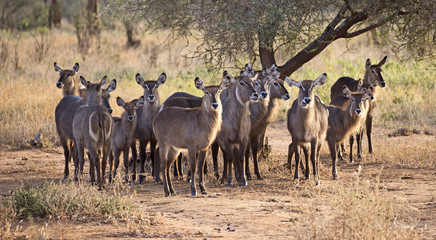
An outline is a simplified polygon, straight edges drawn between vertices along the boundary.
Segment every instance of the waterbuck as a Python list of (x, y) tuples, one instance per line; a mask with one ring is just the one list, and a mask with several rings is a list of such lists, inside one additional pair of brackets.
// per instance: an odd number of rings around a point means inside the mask
[(313, 81), (309, 80), (298, 82), (287, 77), (284, 79), (290, 87), (298, 87), (299, 91), (298, 98), (293, 102), (292, 106), (287, 113), (287, 126), (292, 138), (292, 145), (294, 149), (296, 165), (294, 172), (294, 180), (298, 181), (299, 177), (298, 168), (300, 158), (298, 148), (299, 145), (303, 150), (305, 156), (306, 164), (305, 176), (307, 181), (309, 178), (309, 148), (310, 150), (310, 159), (312, 163), (313, 173), (316, 183), (319, 184), (319, 151), (326, 137), (328, 123), (329, 113), (326, 106), (322, 102), (313, 92), (314, 87), (317, 85), (323, 85), (327, 79), (327, 75), (324, 73)]
[[(72, 95), (67, 96), (63, 97), (56, 107), (55, 112), (55, 117), (56, 129), (60, 139), (61, 146), (63, 147), (65, 159), (64, 178), (65, 180), (69, 175), (69, 170), (68, 163), (71, 159), (71, 157), (76, 158), (75, 152), (76, 152), (72, 146), (74, 140), (73, 129), (73, 121), (78, 108), (84, 104), (85, 104), (85, 100), (78, 96)], [(115, 78), (106, 89), (102, 89), (101, 100), (110, 113), (112, 110), (109, 104), (110, 91), (111, 92), (115, 90), (117, 84)], [(77, 181), (77, 178), (73, 179)]]
[[(382, 71), (381, 67), (385, 64), (387, 57), (386, 55), (378, 64), (372, 65), (370, 59), (367, 59), (365, 65), (365, 72), (363, 80), (356, 80), (350, 77), (341, 77), (335, 82), (331, 88), (331, 98), (332, 102), (337, 96), (343, 96), (342, 88), (345, 84), (351, 91), (358, 91), (359, 88), (364, 88), (369, 89), (370, 85), (374, 86), (373, 93), (374, 99), (377, 99), (376, 94), (378, 87), (384, 88), (386, 85), (381, 73)], [(368, 141), (369, 154), (373, 152), (371, 140), (372, 124), (373, 116), (373, 112), (376, 106), (376, 101), (372, 100), (369, 107), (365, 122)], [(357, 157), (360, 161), (361, 158), (361, 145), (363, 133), (363, 127), (358, 133), (356, 139), (358, 148)], [(350, 139), (350, 151), (352, 153), (352, 145), (354, 140)], [(350, 156), (350, 162), (352, 162), (352, 155), (350, 152)]]
[[(163, 104), (162, 103), (161, 109), (167, 107), (172, 107), (191, 108), (200, 107), (202, 103), (202, 98), (183, 92), (176, 92), (167, 98)], [(182, 163), (183, 155), (184, 154), (180, 153), (177, 160), (174, 165), (174, 177), (177, 179), (183, 179)], [(191, 173), (189, 170), (187, 180), (185, 181), (190, 182), (191, 178)], [(205, 175), (207, 172), (207, 164), (205, 161), (204, 170)], [(211, 147), (218, 147), (217, 143), (213, 143)], [(215, 165), (215, 160), (214, 163)]]
[(125, 102), (121, 97), (117, 97), (117, 105), (123, 108), (125, 111), (122, 113), (121, 118), (117, 117), (113, 117), (114, 123), (114, 130), (112, 142), (112, 152), (109, 157), (109, 164), (110, 168), (109, 181), (112, 182), (112, 171), (113, 161), (115, 158), (115, 163), (114, 167), (113, 176), (115, 179), (116, 172), (119, 165), (119, 158), (122, 151), (123, 153), (125, 172), (125, 177), (128, 182), (128, 172), (129, 164), (128, 160), (129, 151), (133, 138), (137, 123), (137, 117), (136, 110), (143, 105), (144, 101), (144, 96), (142, 96), (138, 99), (135, 99), (129, 102)]
[(253, 83), (257, 78), (257, 73), (253, 78), (243, 75), (231, 79), (230, 87), (227, 90), (226, 96), (221, 99), (223, 106), (223, 122), (221, 130), (218, 134), (217, 139), (219, 145), (223, 153), (224, 161), (223, 175), (221, 182), (224, 183), (224, 178), (227, 177), (227, 186), (232, 186), (232, 166), (234, 163), (236, 176), (239, 185), (247, 185), (244, 167), (244, 156), (249, 139), (249, 135), (251, 127), (250, 114), (249, 105), (250, 101), (257, 101), (259, 96), (254, 87)]
[[(194, 108), (164, 107), (158, 112), (153, 121), (153, 128), (156, 138), (159, 143), (159, 153), (161, 160), (161, 171), (163, 175), (163, 179), (165, 196), (175, 195), (171, 181), (169, 171), (171, 164), (179, 154), (181, 149), (188, 149), (189, 161), (190, 170), (192, 174), (191, 187), (191, 194), (195, 196), (197, 194), (195, 176), (197, 163), (199, 169), (202, 169), (208, 148), (215, 139), (218, 132), (221, 126), (222, 118), (222, 108), (220, 98), (220, 92), (229, 86), (232, 77), (225, 72), (220, 86), (213, 86), (205, 87), (203, 81), (198, 78), (195, 79), (195, 86), (204, 92), (201, 107)], [(199, 183), (202, 194), (207, 194), (204, 184), (203, 171), (199, 171)], [(199, 151), (199, 161), (196, 161), (196, 155)]]
[[(81, 75), (80, 77), (81, 83), (86, 87), (87, 91), (85, 100), (85, 104), (79, 107), (74, 117), (73, 124), (74, 145), (75, 145), (78, 161), (75, 162), (75, 174), (77, 177), (80, 163), (80, 174), (82, 173), (84, 161), (84, 149), (87, 149), (90, 160), (90, 173), (91, 183), (95, 183), (95, 172), (97, 172), (97, 183), (100, 189), (104, 186), (104, 180), (106, 164), (108, 155), (111, 149), (112, 136), (114, 128), (114, 124), (111, 116), (108, 110), (102, 103), (101, 97), (102, 93), (102, 87), (106, 82), (106, 76), (98, 83), (95, 84), (85, 80)], [(103, 156), (101, 163), (100, 161), (99, 152), (101, 152)]]
[(76, 75), (79, 69), (79, 64), (75, 63), (72, 69), (73, 70), (66, 69), (62, 69), (55, 61), (54, 63), (54, 67), (55, 71), (59, 73), (60, 76), (58, 81), (56, 83), (56, 87), (60, 89), (62, 88), (63, 90), (63, 94), (64, 96), (73, 95), (79, 96), (83, 98), (85, 96), (86, 92), (85, 88), (81, 86), (79, 86), (79, 81)]
[(352, 135), (364, 122), (370, 106), (370, 103), (366, 100), (370, 100), (372, 96), (369, 92), (351, 92), (345, 84), (343, 87), (343, 92), (344, 96), (339, 96), (334, 99), (328, 107), (329, 112), (327, 136), (326, 138), (329, 146), (330, 153), (332, 160), (332, 175), (335, 180), (338, 176), (336, 166), (337, 151), (340, 144), (344, 142), (344, 140)]
[[(248, 180), (252, 179), (249, 167), (250, 148), (251, 146), (251, 152), (253, 157), (254, 169), (256, 175), (259, 180), (263, 179), (260, 173), (258, 165), (260, 155), (258, 155), (259, 147), (262, 149), (265, 132), (268, 125), (275, 120), (278, 114), (278, 99), (288, 100), (290, 98), (288, 92), (284, 86), (282, 80), (278, 79), (280, 74), (274, 63), (269, 69), (265, 69), (257, 73), (260, 74), (256, 81), (260, 88), (259, 101), (250, 103), (249, 105), (251, 126), (249, 137), (250, 146), (247, 148), (245, 156), (245, 172)], [(246, 64), (244, 74), (253, 77), (256, 73), (251, 66), (252, 65)]]
[(136, 143), (137, 138), (139, 141), (139, 155), (140, 159), (139, 174), (139, 183), (142, 184), (145, 178), (144, 171), (145, 173), (146, 147), (149, 142), (150, 144), (150, 156), (152, 164), (152, 175), (155, 181), (161, 182), (159, 174), (159, 167), (155, 158), (156, 139), (153, 132), (152, 123), (153, 119), (159, 110), (160, 106), (160, 100), (158, 90), (159, 86), (165, 83), (166, 79), (166, 74), (162, 73), (157, 80), (151, 80), (145, 81), (141, 75), (137, 72), (136, 77), (136, 82), (144, 88), (144, 98), (145, 98), (143, 106), (137, 109), (137, 115), (138, 119), (133, 141), (131, 145), (133, 161), (133, 173), (132, 180), (136, 181), (136, 162), (137, 158)]

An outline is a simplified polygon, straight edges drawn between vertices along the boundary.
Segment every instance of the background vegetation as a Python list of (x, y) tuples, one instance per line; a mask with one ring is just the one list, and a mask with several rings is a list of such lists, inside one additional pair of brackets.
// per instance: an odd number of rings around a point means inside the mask
[[(71, 68), (76, 61), (81, 65), (78, 74), (94, 82), (105, 75), (119, 81), (118, 87), (112, 94), (111, 103), (117, 117), (122, 111), (115, 103), (116, 95), (128, 99), (138, 98), (144, 90), (135, 82), (134, 77), (138, 72), (149, 79), (156, 79), (162, 71), (168, 74), (168, 80), (160, 89), (161, 101), (174, 92), (183, 91), (198, 95), (202, 94), (193, 86), (193, 79), (198, 76), (208, 82), (218, 82), (221, 70), (209, 71), (200, 60), (182, 58), (180, 54), (188, 51), (183, 40), (177, 41), (170, 45), (161, 45), (167, 36), (167, 32), (150, 33), (143, 36), (141, 45), (136, 48), (127, 48), (125, 35), (121, 26), (103, 31), (101, 38), (101, 49), (94, 49), (89, 55), (83, 55), (78, 52), (77, 43), (73, 25), (64, 22), (61, 28), (49, 31), (31, 30), (23, 32), (5, 31), (0, 32), (0, 70), (0, 94), (1, 98), (0, 109), (0, 144), (11, 144), (15, 146), (28, 146), (28, 142), (42, 132), (44, 144), (49, 146), (58, 141), (54, 120), (54, 108), (62, 97), (62, 92), (54, 86), (59, 76), (54, 70), (53, 65), (55, 61), (65, 68)], [(434, 60), (417, 62), (413, 60), (400, 61), (392, 57), (389, 50), (372, 45), (369, 36), (363, 36), (353, 40), (336, 42), (291, 76), (295, 80), (312, 79), (325, 71), (328, 76), (327, 83), (321, 88), (317, 89), (317, 93), (327, 104), (330, 100), (330, 87), (336, 79), (342, 76), (363, 77), (364, 64), (367, 58), (377, 63), (384, 55), (388, 55), (388, 62), (383, 68), (383, 74), (388, 86), (380, 91), (379, 105), (376, 111), (376, 124), (391, 128), (403, 127), (420, 129), (434, 126), (436, 122), (435, 102), (436, 64)], [(285, 113), (296, 96), (296, 89), (288, 88), (291, 93), (291, 100), (282, 103), (280, 120), (284, 119)], [(240, 69), (230, 67), (225, 69), (236, 75)], [(195, 45), (195, 39), (191, 39), (191, 46)], [(285, 54), (278, 56), (286, 58)]]

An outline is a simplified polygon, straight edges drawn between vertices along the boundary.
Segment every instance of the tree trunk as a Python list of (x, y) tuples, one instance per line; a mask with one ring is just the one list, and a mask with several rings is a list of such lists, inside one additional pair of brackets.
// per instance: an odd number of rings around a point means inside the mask
[(260, 47), (259, 50), (261, 64), (263, 69), (268, 68), (272, 66), (272, 64), (276, 64), (275, 58), (274, 54), (272, 50), (264, 47)]
[(49, 14), (48, 25), (50, 29), (52, 26), (59, 27), (61, 23), (61, 14), (60, 7), (57, 0), (52, 0), (49, 9)]
[(134, 33), (133, 25), (129, 22), (125, 22), (124, 24), (126, 29), (127, 39), (127, 47), (136, 47), (140, 45), (141, 41), (139, 40), (135, 40), (133, 37), (133, 31)]

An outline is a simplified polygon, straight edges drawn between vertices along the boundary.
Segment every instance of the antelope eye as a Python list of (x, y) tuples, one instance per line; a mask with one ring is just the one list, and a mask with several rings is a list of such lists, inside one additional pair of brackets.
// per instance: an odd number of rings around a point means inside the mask
[(259, 86), (259, 85), (256, 81), (254, 84), (255, 86)]
[(239, 85), (246, 86), (246, 83), (242, 81), (238, 82), (241, 84)]
[(276, 86), (280, 85), (276, 82), (272, 83)]
[(352, 102), (355, 102), (354, 98), (353, 100), (352, 98)]
[(372, 71), (375, 75), (376, 73), (375, 69), (374, 68)]

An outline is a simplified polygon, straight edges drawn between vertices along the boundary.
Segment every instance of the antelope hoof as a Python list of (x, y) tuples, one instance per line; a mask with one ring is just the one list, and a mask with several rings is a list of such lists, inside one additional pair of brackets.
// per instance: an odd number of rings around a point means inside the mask
[(299, 179), (298, 178), (293, 180), (293, 184), (297, 186), (299, 185)]
[(361, 155), (358, 155), (357, 158), (358, 161), (362, 161), (362, 159)]
[(201, 193), (204, 195), (208, 194), (207, 193), (207, 191), (203, 190)]
[(165, 197), (169, 197), (171, 195), (169, 193), (165, 193)]
[(305, 181), (307, 181), (311, 179), (309, 177), (305, 177)]
[(78, 182), (78, 177), (76, 175), (73, 179), (74, 182)]
[(349, 160), (349, 163), (353, 163), (353, 159), (351, 157)]
[(238, 185), (241, 186), (246, 186), (249, 184), (245, 181), (241, 181), (243, 182), (239, 182)]
[(163, 185), (163, 181), (159, 179), (159, 180), (156, 181), (158, 185)]
[(320, 186), (320, 180), (316, 180), (316, 186)]
[(220, 177), (219, 173), (215, 173), (215, 177), (218, 179), (220, 179)]
[(260, 175), (258, 175), (257, 178), (259, 180), (264, 180), (264, 178)]
[(338, 174), (337, 173), (333, 173), (333, 180), (337, 180), (338, 178)]
[(192, 191), (191, 194), (193, 196), (197, 196), (197, 195), (196, 191)]
[(191, 178), (189, 177), (187, 177), (186, 182), (189, 183), (191, 182)]
[(246, 175), (246, 179), (248, 180), (252, 180), (252, 177), (250, 173), (249, 173), (247, 174)]
[(227, 182), (226, 185), (228, 187), (232, 187), (234, 185), (230, 182)]

